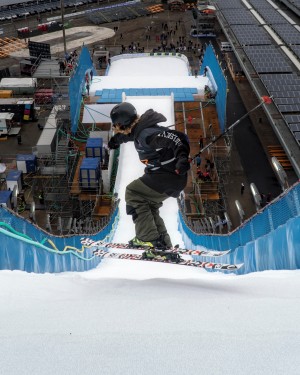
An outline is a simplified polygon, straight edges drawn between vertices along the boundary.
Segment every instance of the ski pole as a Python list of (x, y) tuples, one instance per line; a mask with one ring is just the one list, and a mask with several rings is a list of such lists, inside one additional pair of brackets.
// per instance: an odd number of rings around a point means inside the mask
[(209, 148), (226, 134), (237, 125), (251, 113), (259, 108), (264, 104), (271, 104), (273, 96), (263, 96), (261, 97), (262, 101), (259, 104), (250, 110), (245, 114), (237, 120), (231, 125), (221, 134), (214, 139), (208, 144), (201, 149), (198, 153), (191, 158), (191, 162), (193, 160), (199, 155)]

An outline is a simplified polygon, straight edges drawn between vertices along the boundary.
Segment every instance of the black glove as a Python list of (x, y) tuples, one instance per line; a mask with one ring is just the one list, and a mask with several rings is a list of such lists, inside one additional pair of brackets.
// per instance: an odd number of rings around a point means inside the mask
[(109, 149), (118, 149), (120, 147), (120, 143), (118, 142), (118, 138), (116, 134), (115, 136), (114, 136), (109, 140), (108, 145)]
[(187, 156), (180, 156), (176, 164), (175, 171), (177, 174), (182, 175), (186, 174), (190, 168), (190, 164), (189, 160)]

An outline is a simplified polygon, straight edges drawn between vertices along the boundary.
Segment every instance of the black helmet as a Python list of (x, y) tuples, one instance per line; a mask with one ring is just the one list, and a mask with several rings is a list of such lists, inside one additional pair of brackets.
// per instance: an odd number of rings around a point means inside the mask
[(131, 104), (127, 102), (122, 102), (124, 103), (118, 104), (111, 110), (110, 116), (112, 121), (113, 126), (119, 125), (125, 128), (130, 126), (132, 123), (137, 117), (137, 112), (134, 106)]

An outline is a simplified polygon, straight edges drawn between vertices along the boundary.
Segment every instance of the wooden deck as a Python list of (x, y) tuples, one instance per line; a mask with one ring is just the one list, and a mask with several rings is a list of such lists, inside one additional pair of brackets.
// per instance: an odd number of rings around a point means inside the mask
[(270, 157), (276, 157), (279, 162), (285, 170), (291, 170), (292, 168), (292, 166), (282, 146), (278, 145), (268, 145), (267, 147)]
[[(201, 114), (200, 102), (186, 102), (182, 103), (175, 103), (175, 111), (176, 129), (187, 133), (190, 143), (190, 155), (195, 156), (200, 150), (199, 140), (202, 136), (204, 141), (204, 146), (211, 141), (212, 137), (220, 135), (220, 131), (216, 109), (215, 105), (211, 104), (205, 106), (205, 102), (202, 109), (203, 117)], [(190, 209), (190, 213), (197, 215), (197, 204), (192, 199), (213, 200), (217, 201), (220, 199), (218, 178), (217, 171), (214, 169), (211, 175), (213, 181), (205, 182), (201, 183), (197, 181), (197, 167), (195, 162), (191, 166), (192, 170), (189, 176), (187, 185), (185, 189), (185, 193), (187, 198), (187, 214)], [(210, 150), (205, 150), (201, 156), (201, 169), (203, 173), (205, 170), (206, 159), (209, 159), (213, 161)], [(226, 149), (223, 138), (218, 143), (218, 150), (222, 150), (222, 144), (225, 157)], [(197, 197), (197, 194), (194, 195), (194, 186), (196, 182), (201, 193), (201, 198)], [(191, 193), (193, 195), (193, 199), (188, 198)]]

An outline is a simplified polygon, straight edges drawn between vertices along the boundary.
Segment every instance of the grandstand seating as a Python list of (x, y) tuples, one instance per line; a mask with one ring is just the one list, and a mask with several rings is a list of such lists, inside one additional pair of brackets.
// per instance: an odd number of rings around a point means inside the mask
[[(49, 12), (53, 11), (60, 10), (61, 6), (60, 0), (54, 0), (34, 1), (23, 1), (19, 3), (4, 6), (0, 6), (0, 21), (15, 19), (26, 16)], [(83, 0), (79, 1), (73, 0), (64, 0), (64, 4), (65, 8), (75, 7), (97, 1), (98, 0), (91, 1), (93, 0)], [(23, 3), (26, 3), (26, 7), (24, 7)]]

